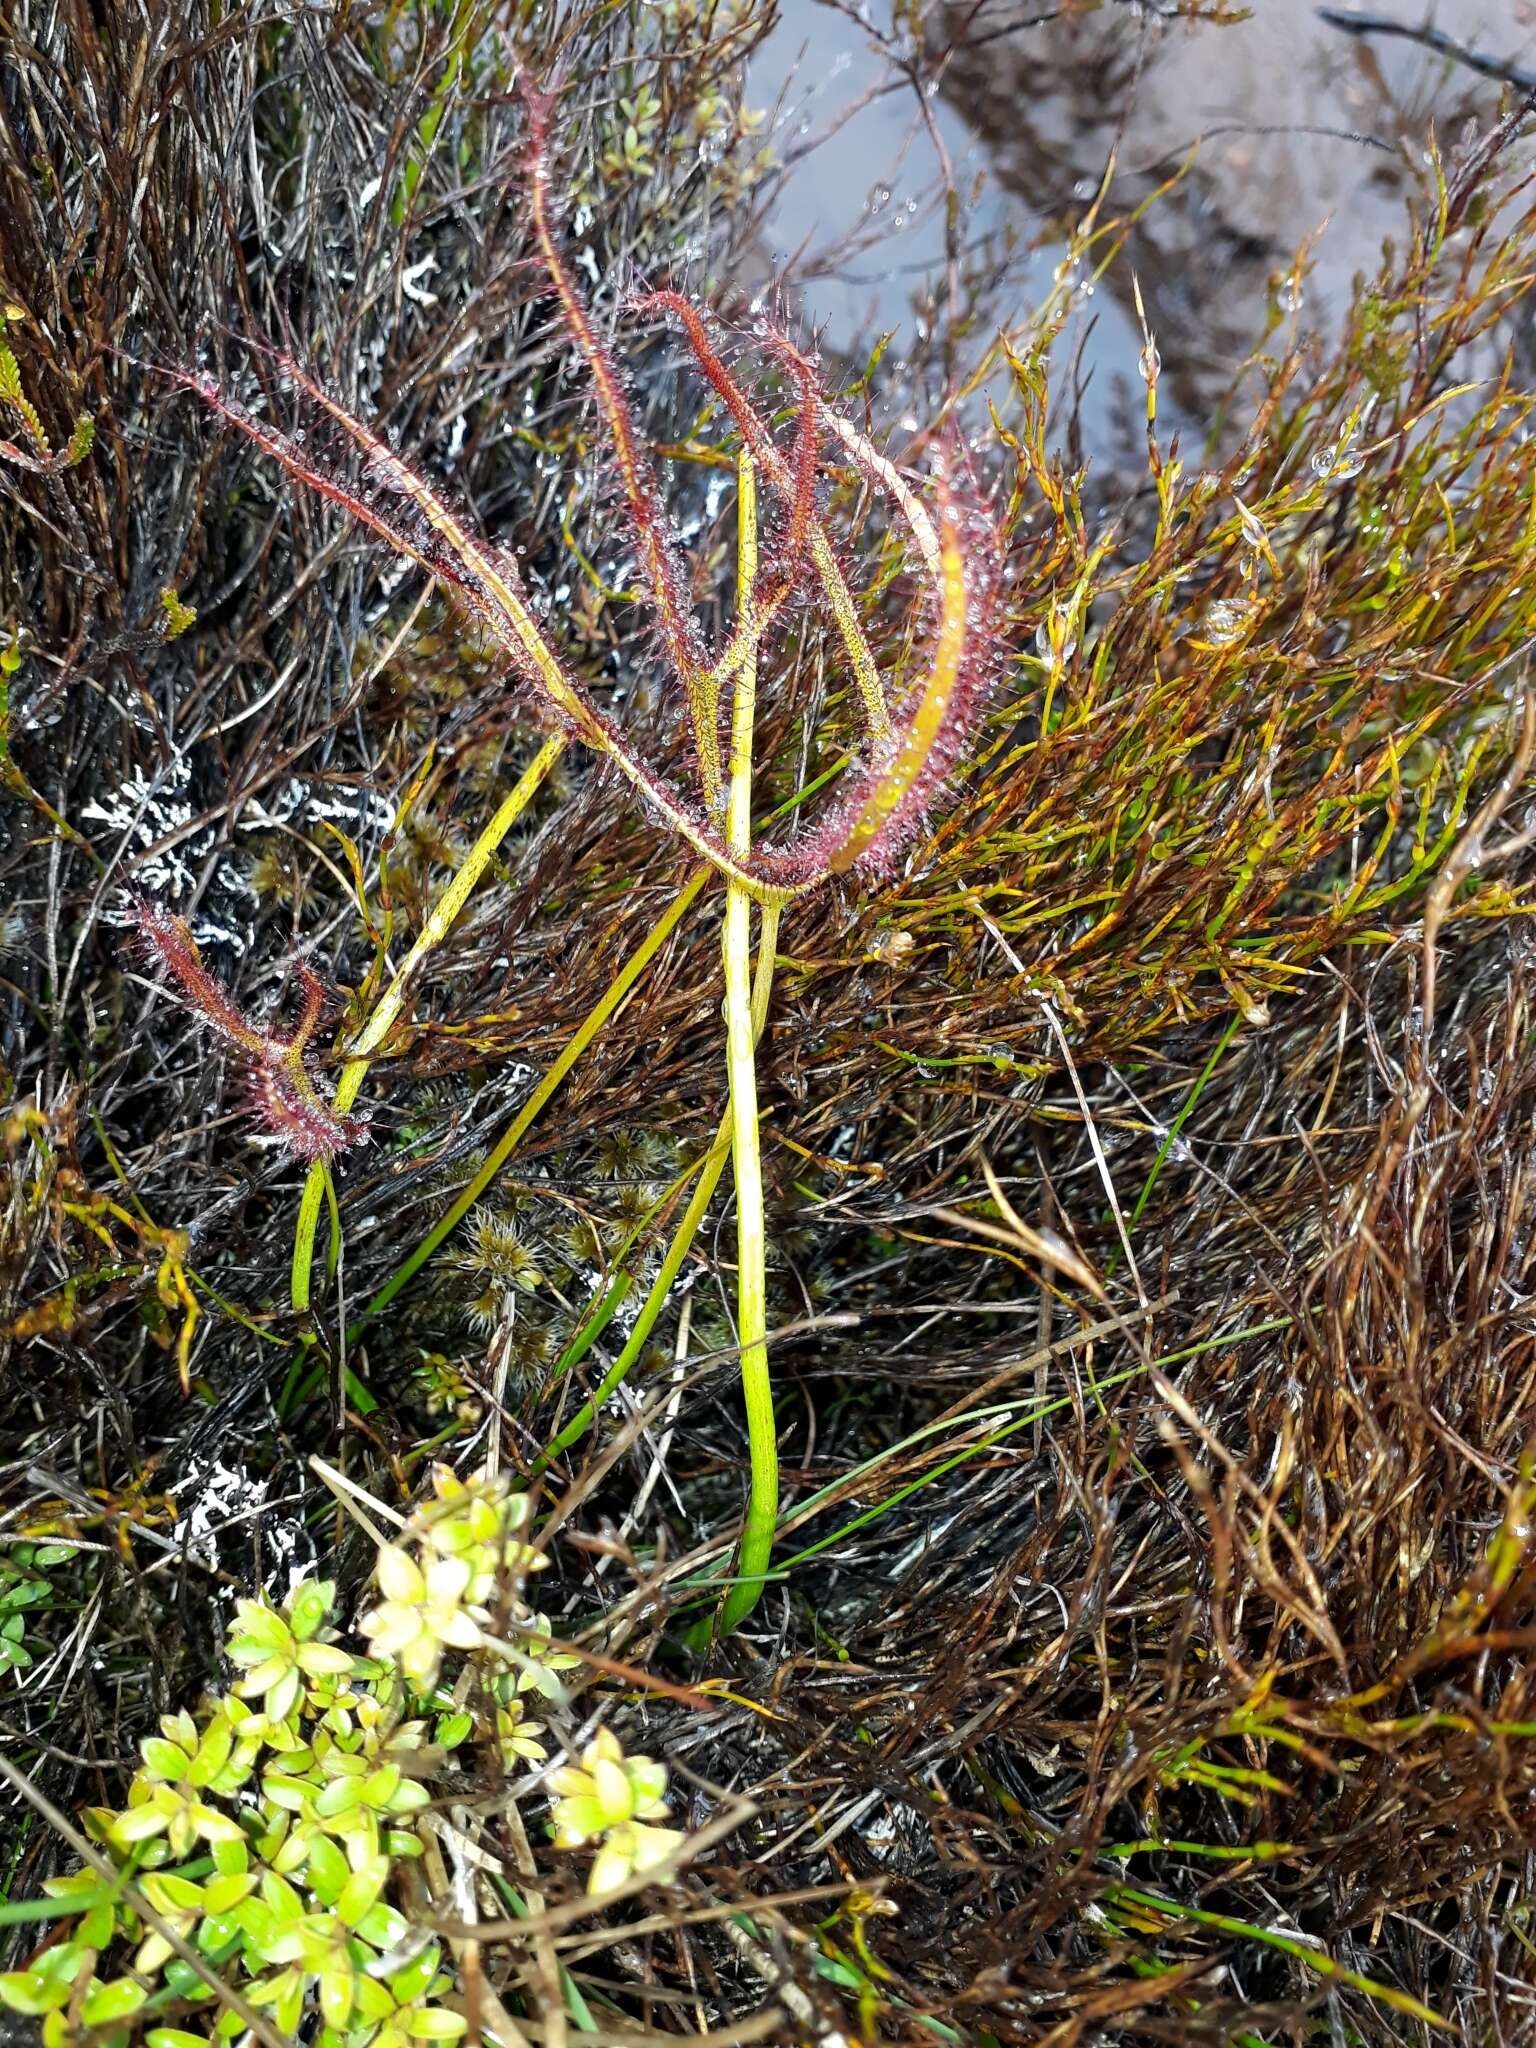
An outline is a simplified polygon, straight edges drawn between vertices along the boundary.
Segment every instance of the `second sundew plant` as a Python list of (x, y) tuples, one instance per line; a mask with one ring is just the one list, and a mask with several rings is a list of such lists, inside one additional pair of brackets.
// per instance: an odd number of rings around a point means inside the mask
[[(550, 102), (527, 90), (527, 186), (533, 237), (560, 315), (585, 364), (603, 422), (625, 533), (686, 721), (692, 777), (686, 788), (643, 756), (559, 651), (534, 608), (514, 558), (474, 529), (391, 448), (383, 433), (348, 414), (290, 355), (271, 357), (300, 403), (362, 458), (349, 470), (315, 453), (316, 436), (255, 417), (205, 373), (185, 378), (188, 387), (299, 481), (337, 503), (396, 552), (444, 583), (496, 639), (551, 734), (541, 753), (480, 835), (349, 1053), (327, 1116), (335, 1143), (316, 1145), (313, 1112), (293, 1148), (311, 1162), (296, 1236), (292, 1297), (307, 1308), (315, 1233), (333, 1157), (362, 1132), (350, 1115), (371, 1056), (385, 1043), (421, 963), (446, 933), (501, 841), (564, 745), (575, 741), (610, 761), (647, 807), (726, 888), (723, 936), (730, 1142), (736, 1189), (738, 1336), (751, 1451), (751, 1489), (735, 1581), (721, 1620), (730, 1628), (757, 1603), (779, 1502), (776, 1434), (766, 1352), (764, 1213), (754, 1066), (783, 908), (839, 876), (888, 872), (911, 843), (972, 733), (992, 669), (1001, 547), (995, 521), (942, 471), (927, 497), (826, 400), (814, 360), (766, 324), (755, 330), (765, 356), (794, 394), (790, 428), (780, 431), (730, 363), (713, 318), (675, 290), (656, 291), (632, 302), (634, 316), (675, 324), (734, 432), (739, 546), (733, 623), (721, 646), (706, 646), (689, 597), (691, 579), (616, 366), (563, 255), (549, 147)], [(796, 599), (815, 591), (835, 625), (864, 731), (821, 817), (786, 843), (755, 844), (752, 832), (754, 706), (760, 667)], [(875, 663), (838, 542), (819, 509), (819, 490), (834, 461), (894, 509), (909, 534), (922, 617), (911, 624), (928, 635), (924, 674), (896, 689)], [(246, 1048), (260, 1070), (304, 1082), (303, 1051), (278, 1047), (271, 1056)], [(197, 979), (172, 944), (159, 950), (182, 994), (205, 1009)], [(761, 484), (779, 508), (772, 546), (760, 549), (757, 495)], [(750, 923), (759, 912), (755, 988)], [(706, 1170), (693, 1205), (715, 1185)]]

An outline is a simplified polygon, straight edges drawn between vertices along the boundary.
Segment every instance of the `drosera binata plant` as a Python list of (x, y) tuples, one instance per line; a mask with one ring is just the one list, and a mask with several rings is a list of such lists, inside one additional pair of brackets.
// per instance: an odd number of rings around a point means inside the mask
[[(303, 410), (326, 422), (361, 460), (350, 470), (316, 453), (316, 434), (257, 418), (207, 374), (185, 374), (183, 383), (294, 478), (336, 503), (399, 554), (445, 584), (502, 646), (551, 735), (532, 766), (483, 832), (354, 1044), (330, 1109), (338, 1121), (349, 1115), (368, 1065), (399, 1017), (411, 980), (443, 935), (563, 745), (578, 742), (612, 763), (656, 818), (726, 887), (723, 935), (730, 1150), (736, 1190), (738, 1339), (750, 1441), (751, 1485), (735, 1580), (721, 1622), (734, 1627), (759, 1599), (779, 1500), (776, 1431), (766, 1352), (765, 1227), (753, 1050), (768, 1002), (780, 918), (786, 906), (841, 875), (878, 876), (897, 865), (966, 748), (993, 669), (1001, 543), (995, 520), (941, 467), (927, 496), (828, 402), (813, 359), (766, 323), (756, 331), (765, 357), (794, 393), (787, 447), (727, 359), (712, 318), (675, 290), (636, 300), (635, 315), (674, 322), (736, 431), (738, 540), (734, 622), (720, 647), (707, 647), (689, 599), (690, 578), (619, 373), (562, 252), (549, 144), (551, 101), (527, 87), (527, 185), (533, 238), (561, 317), (586, 367), (606, 434), (621, 513), (657, 629), (660, 651), (685, 708), (692, 776), (686, 789), (642, 754), (553, 645), (530, 600), (515, 559), (474, 529), (390, 447), (382, 432), (351, 416), (292, 356), (265, 350)], [(850, 669), (863, 734), (819, 820), (785, 844), (755, 843), (752, 831), (754, 714), (760, 658), (798, 593), (819, 589)], [(872, 494), (893, 508), (909, 534), (928, 639), (926, 674), (898, 691), (877, 665), (833, 538), (818, 508), (818, 488), (834, 463), (852, 466)], [(294, 1306), (308, 1309), (314, 1238), (336, 1148), (313, 1152), (294, 1244)], [(782, 513), (772, 548), (760, 549), (757, 495), (760, 480)], [(756, 988), (752, 960), (752, 908), (758, 912)], [(715, 1185), (707, 1169), (695, 1196)]]

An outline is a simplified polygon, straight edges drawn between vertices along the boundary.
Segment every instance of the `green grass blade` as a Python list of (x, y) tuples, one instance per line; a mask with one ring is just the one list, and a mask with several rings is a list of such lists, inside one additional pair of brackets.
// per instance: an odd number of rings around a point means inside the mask
[[(566, 744), (559, 737), (546, 740), (475, 842), (427, 918), (422, 929), (351, 1049), (334, 1094), (333, 1109), (338, 1116), (346, 1114), (355, 1102), (374, 1055), (384, 1043), (400, 1015), (410, 984), (425, 959), (445, 938), (504, 838), (529, 804)], [(302, 1193), (291, 1266), (291, 1298), (294, 1309), (302, 1313), (310, 1307), (314, 1240), (329, 1173), (326, 1161), (317, 1160), (312, 1164)], [(328, 1263), (333, 1272), (339, 1251), (339, 1218), (332, 1193), (333, 1251)]]
[(1165, 1162), (1242, 1021), (1238, 1012), (1229, 1021), (1194, 1085), (1169, 1127), (1159, 1148), (1145, 1182), (1133, 1207), (1129, 1221), (1131, 1228), (1136, 1225), (1149, 1201)]
[(1255, 1942), (1286, 1954), (1303, 1967), (1323, 1979), (1346, 1984), (1395, 2011), (1447, 2032), (1455, 2031), (1451, 2021), (1410, 1994), (1349, 1968), (1310, 1943), (1232, 1916), (1182, 1904), (1148, 1892), (1117, 1886), (1106, 1896), (1113, 1901), (1187, 1921), (1240, 1940)]

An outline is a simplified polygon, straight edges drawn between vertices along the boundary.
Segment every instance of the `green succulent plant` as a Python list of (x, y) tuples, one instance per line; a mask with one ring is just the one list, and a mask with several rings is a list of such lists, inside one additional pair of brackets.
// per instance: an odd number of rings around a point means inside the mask
[[(468, 2028), (451, 1955), (410, 1921), (407, 1870), (430, 1846), (418, 1824), (457, 1748), (477, 1737), (505, 1766), (545, 1762), (547, 1729), (527, 1715), (533, 1696), (564, 1700), (562, 1676), (581, 1660), (554, 1648), (549, 1620), (523, 1606), (516, 1588), (544, 1560), (525, 1536), (532, 1504), (495, 1476), (461, 1477), (439, 1466), (428, 1496), (376, 1558), (376, 1600), (358, 1624), (373, 1654), (360, 1656), (337, 1639), (335, 1584), (307, 1579), (279, 1606), (262, 1597), (240, 1601), (225, 1651), (239, 1675), (229, 1691), (165, 1718), (145, 1741), (122, 1808), (87, 1808), (81, 1818), (106, 1862), (47, 1880), (44, 1890), (62, 1909), (53, 1935), (22, 1968), (0, 1975), (0, 2005), (40, 2022), (44, 2048), (182, 2048), (245, 2036), (248, 2022), (185, 1958), (186, 1947), (282, 2035), (324, 2048), (393, 2048), (456, 2040)], [(648, 1823), (664, 1815), (665, 1769), (600, 1733), (578, 1766), (556, 1773), (555, 1844), (598, 1847), (591, 1891), (658, 1864), (682, 1837)], [(446, 1658), (482, 1657), (479, 1683), (461, 1687)]]
[(626, 1755), (617, 1737), (605, 1727), (582, 1752), (580, 1764), (561, 1768), (552, 1775), (551, 1786), (560, 1795), (554, 1811), (554, 1834), (557, 1845), (574, 1848), (596, 1843), (598, 1851), (589, 1876), (588, 1892), (600, 1895), (661, 1864), (681, 1846), (685, 1838), (681, 1831), (654, 1823), (668, 1817), (666, 1767), (643, 1755)]
[(46, 1610), (56, 1603), (55, 1587), (48, 1575), (50, 1568), (72, 1562), (76, 1554), (72, 1545), (22, 1543), (0, 1554), (0, 1677), (11, 1671), (23, 1671), (31, 1667), (35, 1659), (27, 1644), (27, 1611)]

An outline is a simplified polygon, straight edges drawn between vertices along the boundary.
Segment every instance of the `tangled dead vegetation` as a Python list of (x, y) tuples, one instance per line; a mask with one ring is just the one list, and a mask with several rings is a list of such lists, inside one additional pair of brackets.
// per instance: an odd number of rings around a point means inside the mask
[[(783, 1497), (770, 1586), (749, 1628), (710, 1638), (746, 1467), (726, 1204), (709, 1210), (652, 1328), (639, 1313), (719, 1125), (720, 900), (606, 764), (565, 758), (545, 776), (373, 1058), (366, 1142), (341, 1159), (312, 1297), (292, 1305), (289, 1264), (302, 1173), (244, 1132), (227, 1062), (124, 948), (136, 895), (184, 916), (240, 1027), (260, 1038), (296, 986), (319, 1089), (544, 732), (474, 622), (196, 408), (177, 380), (206, 372), (287, 431), (292, 391), (230, 334), (296, 344), (339, 400), (455, 491), (511, 554), (592, 694), (669, 773), (690, 744), (638, 608), (577, 354), (547, 301), (519, 191), (521, 64), (557, 86), (566, 260), (607, 324), (631, 286), (679, 284), (753, 335), (731, 286), (763, 144), (740, 104), (753, 10), (63, 10), (19, 4), (0, 27), (1, 619), (6, 631), (4, 1400), (0, 1750), (58, 1815), (122, 1804), (141, 1738), (211, 1688), (233, 1601), (318, 1573), (356, 1610), (374, 1558), (321, 1472), (405, 1515), (433, 1461), (497, 1461), (539, 1494), (548, 1626), (568, 1651), (567, 1775), (607, 1723), (666, 1765), (689, 1860), (598, 1914), (531, 1803), (526, 1834), (496, 1765), (433, 1785), (461, 1865), (412, 1899), (524, 2038), (1230, 2042), (1520, 2040), (1536, 1997), (1529, 1901), (1536, 1822), (1533, 1061), (1529, 378), (1516, 348), (1536, 254), (1527, 109), (1516, 106), (1425, 166), (1416, 215), (1328, 349), (1276, 307), (1203, 458), (1159, 425), (1157, 339), (1144, 336), (1145, 447), (1115, 480), (1074, 471), (1049, 395), (1077, 275), (1113, 259), (1126, 223), (1091, 206), (1054, 293), (1027, 323), (970, 328), (972, 372), (894, 432), (939, 362), (822, 367), (905, 479), (957, 445), (1005, 535), (997, 685), (972, 762), (897, 876), (826, 891), (786, 915), (760, 1058)], [(735, 509), (728, 422), (664, 335), (638, 357), (628, 403), (667, 481), (699, 620), (728, 634)], [(834, 622), (787, 603), (761, 663), (759, 815), (789, 820), (848, 764), (859, 688)], [(815, 502), (870, 573), (860, 625), (884, 675), (916, 682), (910, 546), (851, 462)], [(27, 1903), (73, 1856), (12, 1782), (6, 1900)], [(753, 391), (792, 436), (795, 377), (780, 364)], [(36, 1918), (11, 1914), (12, 1967), (39, 1949)]]

